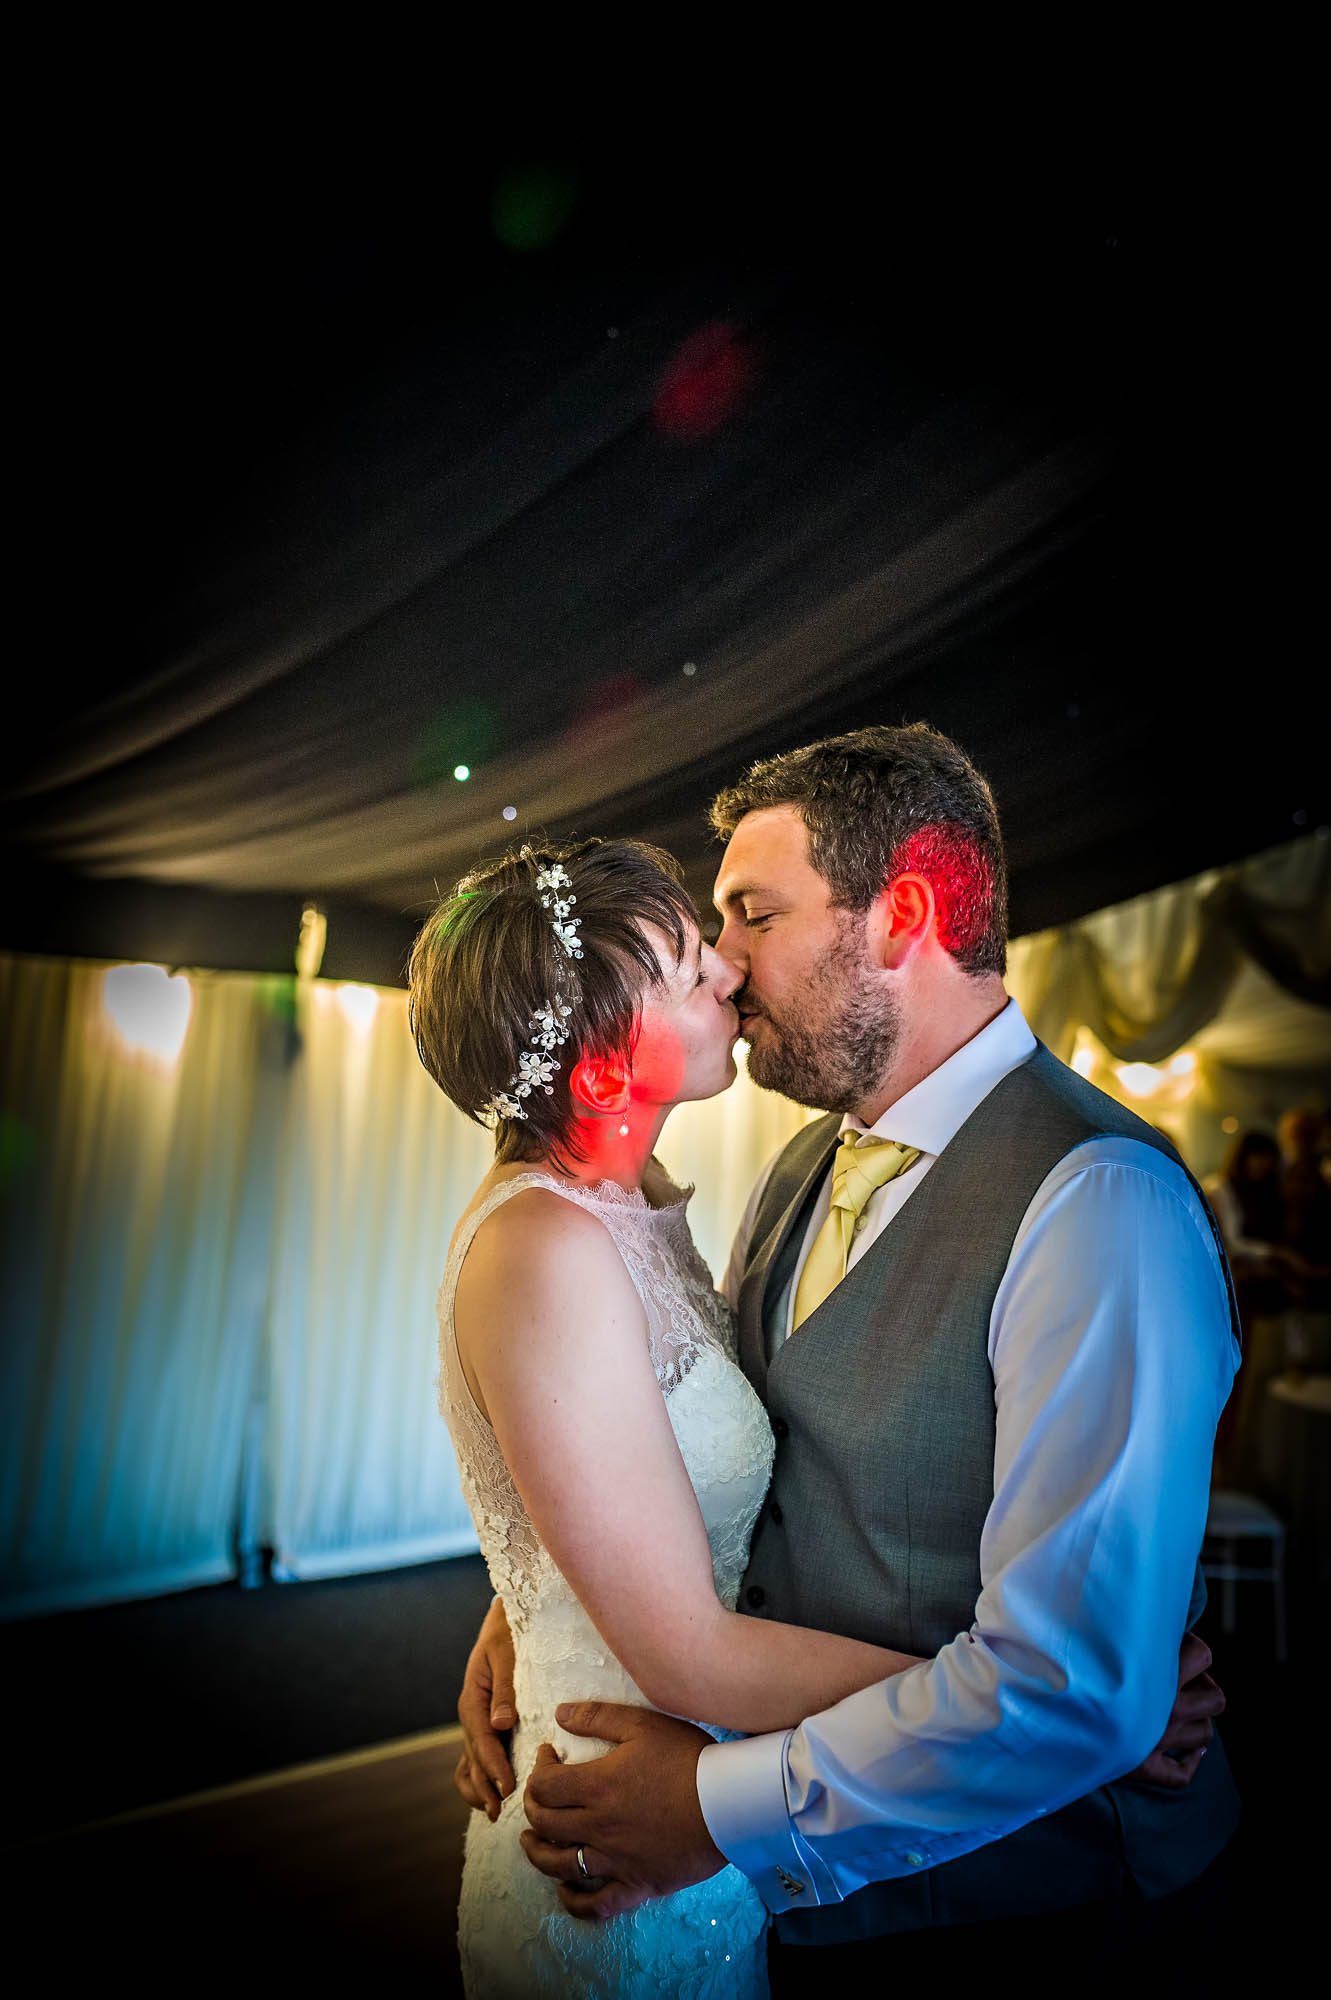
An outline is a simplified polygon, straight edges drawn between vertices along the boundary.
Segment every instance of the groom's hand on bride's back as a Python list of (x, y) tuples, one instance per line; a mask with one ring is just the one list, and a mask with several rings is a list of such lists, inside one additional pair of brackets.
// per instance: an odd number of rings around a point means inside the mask
[(1184, 1789), (1191, 1781), (1214, 1735), (1214, 1720), (1226, 1709), (1225, 1695), (1208, 1671), (1213, 1663), (1210, 1647), (1193, 1631), (1185, 1634), (1180, 1653), (1178, 1688), (1165, 1733), (1156, 1748), (1140, 1766), (1128, 1774), (1132, 1778), (1176, 1790)]
[(504, 1739), (516, 1723), (513, 1644), (500, 1598), (494, 1599), (468, 1660), (458, 1704), (458, 1715), (464, 1736), (464, 1748), (454, 1774), (455, 1786), (469, 1806), (484, 1811), (492, 1821), (497, 1818), (502, 1800), (514, 1791), (515, 1779)]

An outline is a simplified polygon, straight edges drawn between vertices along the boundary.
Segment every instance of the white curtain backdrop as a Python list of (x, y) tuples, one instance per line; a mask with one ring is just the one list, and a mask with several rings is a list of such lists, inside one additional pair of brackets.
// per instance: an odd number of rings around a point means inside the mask
[(103, 968), (87, 963), (0, 959), (0, 1114), (3, 1118), (5, 1182), (0, 1228), (5, 1304), (0, 1443), (0, 1526), (4, 1549), (3, 1613), (39, 1611), (217, 1581), (234, 1573), (231, 1541), (246, 1418), (268, 1269), (266, 1217), (271, 1195), (263, 1108), (270, 981), (198, 975), (183, 1050), (175, 1062), (120, 1046), (103, 1010)]
[(407, 1027), (405, 993), (368, 988), (340, 989), (317, 984), (301, 997), (299, 1057), (293, 1068), (272, 1259), (273, 1280), (268, 1319), (268, 1505), (256, 1528), (274, 1552), (278, 1578), (311, 1577), (433, 1558), (476, 1547), (445, 1428), (436, 1410), (437, 1348), (434, 1301), (452, 1228), (492, 1156), (490, 1136), (451, 1108), (421, 1067)]
[[(12, 1616), (169, 1590), (255, 1572), (259, 1548), (272, 1548), (279, 1579), (381, 1568), (475, 1548), (436, 1398), (435, 1295), (453, 1225), (490, 1159), (490, 1136), (454, 1112), (418, 1067), (401, 991), (191, 972), (192, 1012), (178, 1056), (132, 1053), (106, 1019), (102, 965), (0, 957), (0, 1154), (6, 1314), (0, 1442), (0, 1528), (6, 1550), (0, 1612)], [(1178, 1138), (1196, 1172), (1207, 1173), (1228, 1141), (1224, 1121), (1267, 1124), (1291, 1102), (1328, 1103), (1331, 1012), (1311, 999), (1331, 969), (1331, 841), (1313, 839), (1012, 945), (1010, 986), (1049, 1045)], [(755, 1088), (743, 1073), (730, 1093), (674, 1115), (660, 1149), (676, 1179), (697, 1184), (690, 1218), (704, 1255), (719, 1278), (738, 1217), (760, 1168), (812, 1114)]]

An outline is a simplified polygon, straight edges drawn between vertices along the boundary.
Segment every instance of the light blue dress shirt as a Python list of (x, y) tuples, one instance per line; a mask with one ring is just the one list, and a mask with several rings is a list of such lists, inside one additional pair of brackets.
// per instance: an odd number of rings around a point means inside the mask
[[(697, 1767), (700, 1802), (712, 1837), (776, 1911), (842, 1899), (872, 1881), (896, 1877), (963, 1855), (1135, 1768), (1161, 1738), (1176, 1692), (1178, 1654), (1207, 1513), (1214, 1434), (1238, 1364), (1225, 1279), (1209, 1220), (1188, 1178), (1154, 1147), (1107, 1138), (1075, 1148), (1047, 1177), (1028, 1206), (993, 1303), (988, 1345), (997, 1403), (993, 1498), (980, 1543), (981, 1590), (972, 1625), (931, 1660), (853, 1695), (794, 1729), (704, 1748)], [(921, 1160), (872, 1198), (849, 1261), (858, 1262), (989, 1090), (1032, 1053), (1036, 1042), (1014, 1001), (994, 1021), (886, 1112), (872, 1132), (920, 1149)], [(742, 1219), (725, 1286), (734, 1305), (765, 1173)], [(825, 1186), (778, 1317), (778, 1338), (787, 1335), (798, 1271), (829, 1204)]]

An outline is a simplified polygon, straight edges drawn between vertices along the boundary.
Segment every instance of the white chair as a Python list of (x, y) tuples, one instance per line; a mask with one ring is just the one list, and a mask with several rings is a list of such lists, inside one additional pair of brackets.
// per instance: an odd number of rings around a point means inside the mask
[[(1285, 1527), (1277, 1514), (1254, 1495), (1219, 1487), (1212, 1491), (1202, 1554), (1202, 1570), (1208, 1578), (1222, 1583), (1221, 1610), (1222, 1630), (1229, 1636), (1236, 1630), (1238, 1581), (1268, 1582), (1272, 1585), (1276, 1660), (1283, 1665), (1286, 1661), (1285, 1556)], [(1268, 1543), (1270, 1556), (1266, 1564), (1243, 1561), (1245, 1543)]]

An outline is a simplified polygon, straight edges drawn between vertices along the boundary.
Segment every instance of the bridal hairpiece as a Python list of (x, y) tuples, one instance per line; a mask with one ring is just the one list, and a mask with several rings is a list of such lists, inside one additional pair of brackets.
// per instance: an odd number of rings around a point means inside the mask
[[(538, 1088), (552, 1096), (554, 1072), (561, 1067), (549, 1051), (567, 1041), (569, 1032), (564, 1024), (573, 1011), (557, 987), (553, 1000), (547, 1001), (528, 1023), (534, 1031), (530, 1050), (520, 1055), (518, 1071), (510, 1078), (506, 1090), (496, 1092), (481, 1109), (499, 1119), (526, 1119), (528, 1113), (521, 1101)], [(581, 920), (568, 914), (576, 901), (568, 873), (558, 862), (538, 868), (534, 883), (541, 905), (552, 912), (550, 922), (557, 941), (569, 959), (582, 959), (584, 955), (577, 933)], [(524, 846), (520, 858), (535, 861), (531, 848)]]
[[(580, 959), (584, 956), (577, 932), (581, 919), (570, 919), (568, 913), (577, 898), (573, 894), (561, 895), (561, 890), (571, 889), (571, 879), (560, 863), (556, 863), (537, 871), (536, 884), (542, 906), (553, 910), (552, 927), (557, 940), (570, 957)], [(524, 857), (531, 850), (523, 849)]]

